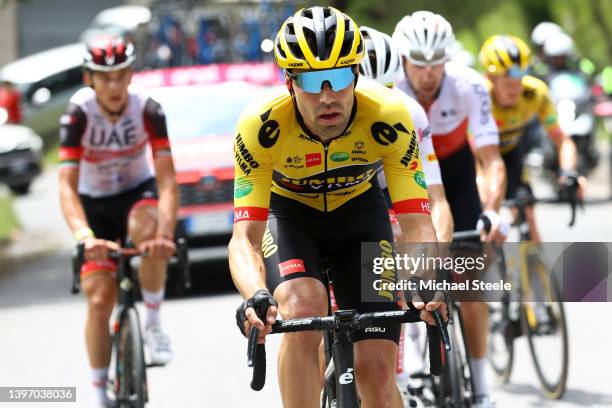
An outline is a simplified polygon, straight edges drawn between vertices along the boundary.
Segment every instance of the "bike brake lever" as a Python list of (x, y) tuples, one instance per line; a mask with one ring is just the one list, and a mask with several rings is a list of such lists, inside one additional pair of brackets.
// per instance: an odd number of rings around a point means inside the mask
[(448, 332), (446, 324), (443, 321), (441, 314), (438, 310), (433, 310), (432, 314), (441, 334), (441, 339), (444, 345), (445, 351), (450, 352), (451, 350), (451, 346)]

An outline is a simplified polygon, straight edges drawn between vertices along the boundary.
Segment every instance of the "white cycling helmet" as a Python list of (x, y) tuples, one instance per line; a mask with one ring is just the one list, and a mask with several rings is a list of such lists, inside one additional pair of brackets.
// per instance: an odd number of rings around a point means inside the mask
[(563, 32), (562, 28), (558, 25), (554, 23), (550, 22), (540, 22), (533, 30), (531, 36), (531, 40), (533, 44), (537, 47), (542, 47), (547, 39), (554, 34)]
[(543, 50), (545, 56), (548, 57), (569, 56), (574, 54), (574, 42), (570, 36), (562, 32), (559, 32), (549, 37), (544, 43)]
[(365, 26), (361, 26), (360, 29), (365, 45), (365, 58), (361, 61), (359, 69), (361, 73), (367, 77), (387, 86), (393, 83), (401, 68), (401, 61), (398, 51), (389, 35)]
[(439, 15), (428, 11), (418, 11), (410, 15), (404, 16), (398, 23), (393, 34), (393, 39), (397, 45), (399, 52), (409, 60), (412, 64), (421, 66), (428, 65), (436, 65), (446, 61), (450, 54), (451, 48), (454, 43), (454, 37), (452, 28), (448, 21)]

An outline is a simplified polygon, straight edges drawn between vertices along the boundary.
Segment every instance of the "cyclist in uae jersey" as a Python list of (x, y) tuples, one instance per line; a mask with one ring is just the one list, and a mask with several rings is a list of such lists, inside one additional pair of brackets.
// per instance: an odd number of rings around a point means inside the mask
[[(397, 87), (416, 99), (426, 110), (430, 123), (434, 147), (441, 168), (443, 185), (453, 214), (455, 231), (471, 230), (477, 227), (479, 217), (484, 216), (490, 220), (492, 227), (489, 233), (481, 232), (482, 240), (501, 242), (504, 238), (500, 230), (501, 224), (498, 211), (505, 194), (505, 167), (500, 155), (498, 131), (491, 114), (491, 102), (483, 78), (470, 68), (447, 62), (454, 37), (451, 26), (442, 16), (426, 11), (419, 11), (405, 17), (397, 24), (393, 37), (403, 58), (404, 78), (397, 82)], [(485, 302), (463, 302), (461, 310), (465, 324), (466, 334), (474, 383), (474, 407), (491, 407), (494, 403), (490, 396), (490, 388), (486, 381), (486, 362), (488, 327), (488, 310)], [(483, 213), (476, 183), (475, 161), (468, 140), (468, 131), (474, 136), (476, 157), (483, 166), (487, 196)]]
[[(363, 262), (360, 255), (362, 242), (377, 242), (385, 247), (393, 239), (386, 205), (375, 174), (382, 162), (391, 198), (405, 239), (418, 242), (435, 242), (426, 189), (415, 176), (422, 170), (416, 132), (405, 105), (397, 95), (382, 86), (355, 88), (358, 77), (357, 65), (363, 57), (363, 42), (358, 28), (350, 17), (331, 7), (313, 7), (300, 10), (284, 22), (276, 37), (275, 52), (277, 63), (286, 70), (287, 90), (255, 102), (244, 111), (239, 121), (235, 145), (235, 224), (229, 248), (230, 268), (234, 282), (246, 300), (237, 311), (237, 324), (247, 334), (252, 324), (262, 330), (262, 337), (268, 333), (277, 311), (286, 319), (327, 314), (328, 304), (320, 263), (322, 255), (330, 260), (336, 301), (340, 308), (353, 308), (361, 312), (399, 308), (396, 302), (362, 302), (361, 289), (368, 291), (371, 283), (359, 275)], [(394, 380), (399, 326), (374, 331), (360, 331), (355, 337), (357, 383), (363, 406), (403, 406)], [(318, 405), (321, 387), (318, 354), (322, 334), (305, 332), (283, 335), (279, 357), (279, 375), (282, 400), (285, 407), (313, 407)], [(264, 324), (253, 310), (252, 305), (267, 311)], [(438, 307), (445, 313), (445, 304), (427, 304), (428, 311)], [(422, 312), (423, 317), (432, 322), (430, 313)], [(386, 298), (385, 294), (377, 292), (378, 299)]]
[[(164, 114), (159, 104), (151, 99), (128, 91), (134, 57), (133, 45), (120, 38), (104, 37), (97, 38), (87, 45), (84, 62), (85, 76), (88, 87), (80, 90), (71, 98), (65, 113), (61, 118), (60, 141), (60, 201), (64, 216), (76, 240), (84, 244), (86, 261), (81, 271), (82, 287), (89, 303), (85, 334), (94, 390), (94, 406), (107, 408), (112, 405), (106, 394), (106, 382), (111, 350), (111, 339), (108, 322), (116, 300), (115, 264), (107, 258), (108, 249), (118, 249), (117, 241), (122, 242), (128, 236), (146, 256), (142, 258), (139, 274), (139, 280), (146, 310), (145, 340), (152, 363), (165, 364), (171, 357), (168, 337), (160, 328), (159, 310), (164, 294), (166, 264), (175, 249), (173, 238), (178, 202), (178, 193)], [(147, 151), (152, 150), (154, 171), (150, 168)]]
[[(533, 118), (537, 118), (557, 148), (561, 171), (560, 182), (566, 177), (577, 177), (579, 184), (578, 196), (582, 198), (586, 179), (576, 174), (576, 148), (570, 137), (563, 133), (558, 123), (556, 109), (552, 102), (546, 85), (543, 81), (527, 74), (530, 64), (531, 50), (521, 39), (510, 35), (495, 35), (486, 40), (481, 49), (479, 57), (487, 75), (487, 86), (493, 103), (492, 112), (500, 131), (500, 148), (507, 169), (508, 179), (507, 198), (514, 198), (519, 188), (523, 188), (532, 193), (523, 171), (524, 152), (521, 140), (526, 128), (531, 122)], [(540, 242), (533, 206), (528, 206), (525, 210), (532, 241)]]
[[(365, 56), (360, 65), (360, 73), (366, 77), (374, 80), (382, 85), (393, 89), (404, 101), (409, 111), (419, 138), (419, 148), (430, 202), (432, 217), (438, 241), (447, 242), (451, 240), (453, 228), (453, 222), (452, 217), (442, 184), (440, 169), (433, 146), (429, 122), (425, 112), (418, 102), (401, 91), (394, 87), (394, 81), (401, 73), (401, 58), (392, 40), (388, 35), (369, 27), (362, 26), (360, 30), (364, 38)], [(378, 175), (378, 181), (385, 192), (386, 184), (384, 173), (381, 168)], [(362, 78), (358, 87), (365, 82)], [(394, 227), (394, 233), (399, 231)]]

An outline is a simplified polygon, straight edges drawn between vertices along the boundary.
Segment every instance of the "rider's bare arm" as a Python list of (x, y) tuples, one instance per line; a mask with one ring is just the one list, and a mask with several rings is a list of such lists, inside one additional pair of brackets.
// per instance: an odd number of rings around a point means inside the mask
[(445, 192), (442, 184), (435, 184), (433, 185), (428, 185), (428, 192), (431, 208), (431, 215), (436, 234), (437, 240), (440, 242), (450, 242), (452, 239), (452, 235), (454, 228), (454, 223), (449, 203), (446, 198)]
[(156, 179), (159, 193), (158, 216), (158, 223), (156, 237), (164, 237), (171, 238), (174, 236), (174, 232), (179, 201), (179, 196), (174, 165), (171, 156), (163, 156), (155, 159), (154, 163), (156, 175)]
[(505, 196), (506, 186), (506, 170), (498, 145), (487, 145), (481, 147), (476, 150), (477, 157), (482, 166), (484, 179), (484, 184), (485, 200), (483, 206), (485, 211), (491, 210), (498, 211)]
[(560, 168), (563, 170), (575, 170), (577, 163), (577, 152), (575, 144), (571, 138), (562, 131), (560, 127), (556, 127), (549, 130), (548, 134), (550, 138), (555, 144), (558, 153)]
[(418, 213), (406, 213), (402, 214), (398, 214), (397, 217), (399, 223), (402, 229), (402, 235), (401, 242), (406, 243), (414, 243), (429, 242), (433, 243), (437, 242), (435, 229), (434, 228), (430, 214)]
[(261, 221), (245, 220), (234, 224), (232, 237), (228, 246), (229, 264), (233, 282), (245, 299), (250, 298), (258, 290), (266, 287), (266, 275), (262, 252), (262, 243), (267, 221)]
[(69, 168), (60, 170), (59, 175), (59, 182), (60, 204), (65, 219), (73, 233), (75, 233), (79, 230), (89, 227), (78, 193), (78, 187), (79, 171), (78, 167)]

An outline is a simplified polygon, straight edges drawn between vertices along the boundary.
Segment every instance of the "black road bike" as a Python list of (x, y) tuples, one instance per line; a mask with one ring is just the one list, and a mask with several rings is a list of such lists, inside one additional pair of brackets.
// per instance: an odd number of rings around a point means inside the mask
[[(143, 345), (143, 336), (138, 313), (135, 304), (137, 293), (137, 286), (136, 275), (130, 261), (134, 257), (144, 256), (137, 249), (129, 246), (109, 253), (109, 257), (117, 262), (117, 270), (116, 277), (119, 290), (118, 304), (113, 327), (113, 343), (112, 359), (114, 363), (114, 377), (111, 382), (115, 400), (115, 406), (119, 408), (143, 408), (148, 401), (148, 395), (146, 373), (145, 369), (156, 365), (146, 363)], [(84, 244), (79, 244), (72, 259), (73, 275), (71, 292), (76, 295), (80, 290), (80, 271), (84, 261)], [(187, 276), (189, 264), (187, 243), (182, 237), (176, 241), (177, 249), (174, 258), (177, 267)]]

